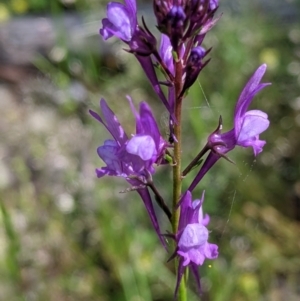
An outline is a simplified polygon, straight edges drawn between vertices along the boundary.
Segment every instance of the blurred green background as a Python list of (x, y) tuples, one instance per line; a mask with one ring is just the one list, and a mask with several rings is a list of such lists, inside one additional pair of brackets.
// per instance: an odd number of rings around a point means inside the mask
[[(102, 127), (89, 116), (88, 109), (98, 110), (99, 97), (105, 97), (129, 133), (133, 131), (134, 126), (125, 95), (130, 94), (136, 103), (144, 99), (151, 104), (161, 125), (162, 133), (166, 133), (163, 110), (134, 58), (122, 50), (124, 46), (113, 39), (104, 44), (98, 34), (101, 19), (105, 13), (106, 0), (1, 0), (0, 8), (0, 164), (0, 300), (93, 300), (148, 301), (172, 300), (175, 281), (172, 264), (165, 264), (169, 255), (165, 253), (152, 229), (144, 208), (136, 193), (118, 193), (128, 187), (121, 179), (96, 179), (94, 169), (103, 165), (96, 153), (96, 148), (109, 136)], [(224, 14), (217, 25), (208, 35), (205, 42), (206, 47), (212, 47), (211, 60), (190, 92), (184, 105), (184, 155), (186, 165), (205, 143), (207, 137), (216, 127), (221, 114), (225, 131), (231, 129), (234, 105), (244, 84), (259, 65), (265, 62), (269, 66), (263, 81), (273, 83), (256, 97), (252, 106), (268, 113), (272, 125), (261, 137), (268, 141), (263, 152), (255, 159), (251, 150), (238, 148), (229, 154), (236, 166), (222, 159), (204, 179), (194, 192), (194, 198), (200, 197), (202, 190), (206, 189), (205, 211), (211, 215), (210, 241), (219, 245), (220, 255), (218, 260), (205, 263), (201, 268), (203, 294), (202, 301), (299, 300), (300, 296), (300, 101), (300, 1), (231, 1), (223, 0), (219, 12)], [(170, 170), (165, 167), (158, 169), (155, 180), (162, 194), (169, 204), (171, 197)], [(138, 2), (152, 28), (155, 22), (151, 18), (151, 1)], [(189, 300), (200, 300), (194, 293), (195, 286), (191, 277)], [(170, 229), (164, 216), (158, 212), (163, 231)], [(184, 181), (187, 186), (193, 174)]]

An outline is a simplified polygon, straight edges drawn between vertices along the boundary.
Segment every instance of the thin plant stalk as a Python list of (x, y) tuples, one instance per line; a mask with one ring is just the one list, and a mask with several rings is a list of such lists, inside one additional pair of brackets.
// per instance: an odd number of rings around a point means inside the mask
[[(174, 159), (175, 163), (173, 167), (173, 197), (172, 220), (172, 225), (173, 233), (176, 234), (178, 230), (179, 221), (180, 215), (180, 208), (177, 206), (181, 196), (182, 185), (181, 168), (181, 157), (182, 153), (181, 146), (182, 142), (181, 131), (181, 121), (182, 97), (180, 96), (182, 89), (182, 63), (178, 58), (175, 62), (175, 93), (176, 97), (175, 106), (175, 115), (176, 121), (174, 125), (174, 134), (176, 138), (174, 145)], [(187, 301), (186, 285), (186, 281), (182, 281), (180, 284), (179, 290), (178, 301)], [(178, 260), (175, 260), (175, 268), (178, 272)]]

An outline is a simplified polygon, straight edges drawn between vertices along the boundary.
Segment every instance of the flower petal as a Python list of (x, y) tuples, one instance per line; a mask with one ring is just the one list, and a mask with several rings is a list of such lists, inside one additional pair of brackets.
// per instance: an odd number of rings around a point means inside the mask
[(249, 80), (241, 93), (239, 98), (237, 102), (235, 111), (238, 111), (243, 104), (246, 98), (256, 89), (260, 82), (266, 70), (267, 66), (266, 64), (263, 64), (256, 70)]
[(161, 36), (161, 40), (159, 52), (161, 58), (171, 73), (172, 74), (174, 75), (174, 68), (172, 51), (173, 49), (171, 45), (169, 37), (163, 34)]
[(178, 245), (179, 248), (184, 250), (204, 245), (207, 242), (208, 238), (208, 231), (206, 227), (201, 224), (187, 224), (179, 240)]
[[(150, 108), (147, 103), (143, 102), (141, 102), (140, 107), (140, 119), (143, 129), (143, 134), (150, 135), (154, 140), (156, 147), (157, 151), (158, 150), (160, 145), (161, 135), (158, 126)], [(138, 131), (137, 134), (139, 134)]]
[(237, 138), (237, 144), (241, 146), (243, 146), (243, 142), (247, 141), (260, 134), (266, 130), (269, 126), (270, 122), (269, 122), (267, 114), (261, 111), (257, 110), (251, 110), (253, 111), (249, 111), (244, 115), (242, 123), (241, 130), (238, 137)]
[(131, 13), (126, 7), (126, 6), (120, 3), (114, 2), (110, 2), (107, 6), (107, 19), (109, 20), (110, 24), (108, 28), (107, 29), (112, 32), (114, 33), (114, 35), (125, 41), (130, 41), (133, 35), (134, 27), (133, 21), (134, 19), (134, 15), (133, 17)]
[(197, 265), (202, 265), (204, 263), (205, 259), (205, 255), (201, 247), (200, 251), (199, 249), (192, 249), (188, 251), (189, 258), (191, 262), (195, 263)]
[(216, 259), (218, 256), (218, 246), (214, 244), (207, 243), (205, 246), (204, 251), (204, 255), (205, 253), (206, 258), (211, 259)]
[(109, 107), (104, 99), (101, 99), (100, 104), (101, 110), (104, 116), (105, 122), (106, 120), (106, 125), (105, 125), (108, 131), (110, 132), (114, 139), (122, 145), (123, 144), (128, 140), (127, 136), (123, 129), (114, 113)]
[(156, 157), (157, 151), (156, 153), (156, 148), (155, 143), (152, 137), (148, 135), (136, 135), (128, 141), (127, 146), (126, 144), (126, 149), (128, 153), (139, 156), (142, 160), (147, 161), (153, 159), (153, 157)]
[(109, 169), (117, 172), (121, 172), (121, 164), (119, 159), (117, 155), (118, 147), (118, 146), (115, 140), (106, 140), (103, 145), (97, 148), (97, 152), (99, 156), (106, 164)]
[(244, 147), (249, 147), (250, 145), (253, 149), (255, 156), (262, 151), (263, 147), (266, 142), (259, 139), (259, 134), (266, 130), (268, 127), (270, 122), (269, 122), (267, 114), (261, 111), (257, 110), (248, 111), (244, 116), (241, 126), (241, 130), (238, 136), (237, 145)]
[(99, 31), (100, 35), (102, 36), (104, 40), (106, 40), (113, 36), (114, 36), (116, 29), (114, 25), (106, 18), (105, 17), (102, 21), (102, 27)]

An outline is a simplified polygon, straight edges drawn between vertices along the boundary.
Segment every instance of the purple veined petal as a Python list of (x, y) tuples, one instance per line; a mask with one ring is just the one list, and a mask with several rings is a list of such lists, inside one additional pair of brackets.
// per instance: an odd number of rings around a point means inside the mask
[(192, 222), (198, 223), (202, 223), (203, 215), (202, 205), (204, 200), (205, 193), (205, 189), (202, 193), (201, 199), (199, 200), (197, 199), (192, 202), (192, 207), (195, 213), (195, 221)]
[(214, 244), (207, 243), (204, 248), (204, 253), (206, 258), (211, 259), (216, 259), (218, 256), (218, 246)]
[(199, 223), (202, 219), (203, 214), (202, 211), (202, 202), (199, 200), (194, 200), (192, 203), (192, 208), (191, 208), (195, 213), (195, 223)]
[(254, 137), (252, 138), (254, 139), (243, 142), (243, 147), (252, 147), (253, 149), (254, 155), (256, 156), (261, 152), (263, 151), (263, 148), (266, 143), (266, 141), (261, 140), (260, 141), (258, 136)]
[[(208, 214), (205, 214), (201, 221), (202, 225), (207, 226), (209, 224), (210, 220), (210, 218)], [(200, 220), (199, 221), (200, 223)]]
[(116, 32), (116, 35), (120, 38), (126, 41), (130, 41), (133, 35), (132, 20), (131, 12), (128, 10), (126, 6), (120, 3), (116, 2), (110, 2), (107, 6), (107, 18), (118, 32)]
[(236, 108), (239, 108), (242, 102), (243, 103), (247, 97), (247, 95), (251, 94), (253, 91), (259, 84), (266, 70), (267, 66), (268, 65), (264, 64), (257, 69), (247, 83), (242, 92), (240, 95), (240, 96), (236, 105)]
[(163, 34), (161, 36), (161, 41), (159, 51), (160, 56), (163, 61), (171, 73), (172, 74), (174, 75), (174, 69), (173, 56), (172, 51), (173, 49), (171, 45), (169, 37)]
[(235, 106), (234, 121), (235, 127), (237, 127), (236, 121), (244, 115), (247, 111), (255, 95), (267, 86), (272, 85), (269, 83), (262, 83), (264, 84), (260, 84), (243, 99), (243, 101), (239, 102), (239, 104)]
[(180, 230), (184, 230), (185, 227), (188, 222), (188, 217), (187, 215), (189, 207), (191, 207), (192, 201), (192, 195), (190, 191), (188, 189), (182, 196), (177, 206), (180, 207), (181, 212), (180, 217), (178, 229)]
[(182, 257), (183, 261), (183, 266), (185, 267), (190, 264), (191, 260), (190, 259), (189, 253), (185, 251), (179, 251), (181, 250), (177, 251), (177, 254)]
[(202, 246), (198, 248), (199, 249), (194, 248), (188, 251), (188, 255), (190, 260), (190, 262), (195, 263), (197, 265), (203, 265), (203, 264), (205, 260), (205, 255), (203, 251), (204, 247), (205, 246)]
[(219, 5), (219, 1), (217, 0), (210, 0), (209, 2), (209, 6), (210, 10), (215, 10)]
[(187, 224), (179, 240), (178, 245), (179, 249), (184, 250), (182, 251), (192, 248), (204, 245), (207, 241), (209, 236), (207, 228), (201, 224)]
[(116, 154), (117, 154), (119, 148), (118, 144), (115, 140), (111, 140), (105, 140), (103, 145), (97, 148), (100, 149), (100, 153), (99, 151), (98, 154), (101, 158), (102, 159), (106, 157), (109, 158), (117, 158)]
[[(205, 190), (202, 192), (201, 199), (197, 200), (199, 199), (193, 201), (192, 204), (194, 205), (191, 207), (196, 208), (199, 204), (202, 208), (202, 205), (204, 201), (205, 194)], [(202, 219), (202, 214), (201, 217)], [(199, 217), (200, 219), (200, 216)]]
[(108, 106), (105, 100), (101, 99), (100, 103), (100, 107), (106, 123), (106, 125), (103, 123), (116, 141), (118, 141), (121, 145), (125, 143), (128, 139), (128, 138), (114, 113)]
[(143, 134), (143, 129), (139, 114), (135, 108), (134, 104), (133, 103), (132, 99), (128, 94), (126, 97), (129, 103), (134, 116), (135, 116), (136, 122), (136, 133), (139, 134)]
[(139, 156), (138, 155), (129, 153), (126, 148), (127, 148), (127, 142), (125, 146), (121, 148), (120, 149), (118, 153), (120, 159), (126, 166), (128, 170), (128, 172), (127, 170), (128, 175), (139, 175), (143, 170), (148, 169), (150, 164), (146, 164), (149, 162), (146, 162)]
[(129, 176), (126, 173), (122, 172), (116, 172), (116, 171), (111, 169), (107, 167), (103, 167), (101, 168), (96, 168), (96, 175), (99, 179), (100, 178), (104, 176), (113, 176), (126, 178)]
[(96, 170), (97, 177), (100, 178), (104, 176), (104, 175), (113, 176), (123, 177), (127, 178), (129, 174), (131, 174), (130, 168), (126, 162), (121, 161), (121, 159), (119, 156), (119, 147), (116, 141), (114, 140), (106, 140), (103, 145), (97, 148), (97, 152), (100, 158), (105, 162), (107, 166), (101, 168)]
[(143, 160), (146, 161), (150, 160), (155, 156), (157, 155), (155, 143), (152, 137), (148, 135), (136, 135), (129, 140), (126, 146), (126, 149), (128, 153), (138, 156)]
[(102, 178), (104, 176), (117, 176), (118, 174), (114, 171), (106, 167), (101, 167), (103, 168), (98, 168), (94, 171), (96, 171), (96, 175), (98, 178)]
[(125, 4), (132, 17), (135, 16), (136, 16), (137, 12), (137, 9), (136, 0), (125, 0)]
[(180, 201), (178, 202), (177, 207), (181, 206), (181, 211), (186, 211), (188, 207), (191, 207), (192, 205), (192, 196), (191, 191), (187, 190), (182, 196)]
[(136, 16), (132, 15), (132, 11), (128, 10), (126, 6), (120, 3), (116, 2), (110, 2), (107, 6), (107, 18), (109, 22), (106, 21), (103, 28), (104, 32), (106, 30), (112, 33), (119, 38), (125, 41), (130, 41), (133, 35), (135, 29), (136, 23)]
[(102, 98), (100, 101), (100, 107), (104, 116), (105, 123), (103, 120), (100, 116), (99, 114), (92, 110), (89, 110), (89, 112), (93, 118), (94, 118), (104, 125), (106, 128), (116, 140), (117, 141), (122, 142), (122, 144), (128, 139), (126, 134), (123, 129), (114, 113), (108, 106), (105, 100)]
[(202, 205), (204, 200), (205, 192), (206, 191), (203, 191), (202, 196), (200, 200), (194, 200), (192, 203), (194, 213), (190, 223), (198, 223), (203, 225), (204, 226), (208, 225), (209, 221), (209, 217), (206, 213), (203, 219), (203, 212)]
[(102, 27), (99, 31), (100, 35), (102, 36), (104, 40), (106, 40), (113, 36), (116, 30), (112, 23), (106, 18), (105, 17), (102, 21)]
[(156, 147), (157, 151), (158, 150), (160, 145), (161, 135), (158, 126), (152, 113), (150, 108), (147, 103), (141, 101), (140, 106), (140, 119), (143, 129), (143, 133), (152, 137), (155, 143)]
[(237, 144), (244, 147), (243, 143), (246, 142), (253, 137), (255, 137), (263, 132), (268, 128), (270, 123), (268, 119), (268, 115), (265, 113), (259, 110), (251, 110), (253, 111), (249, 111), (244, 115), (241, 126), (241, 129), (237, 138)]
[[(192, 208), (195, 209), (196, 209), (197, 206), (198, 208), (199, 204), (201, 207), (201, 201), (199, 200), (194, 200), (192, 203)], [(200, 212), (199, 213), (200, 215)]]
[(190, 224), (197, 223), (199, 223), (199, 217), (202, 213), (202, 202), (199, 200), (195, 200), (192, 202), (192, 206), (189, 209), (189, 211), (187, 217)]
[(115, 140), (106, 140), (103, 145), (97, 148), (97, 152), (99, 156), (106, 164), (109, 169), (118, 172), (116, 173), (121, 172), (121, 163), (117, 155), (118, 149), (119, 148)]

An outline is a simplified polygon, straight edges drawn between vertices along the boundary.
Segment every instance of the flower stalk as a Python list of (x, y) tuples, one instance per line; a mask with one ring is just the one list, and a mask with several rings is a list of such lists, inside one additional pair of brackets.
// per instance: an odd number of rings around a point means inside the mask
[[(172, 227), (174, 235), (177, 233), (179, 224), (180, 214), (180, 208), (178, 205), (181, 196), (182, 186), (181, 168), (182, 162), (182, 151), (181, 147), (182, 143), (181, 126), (182, 100), (181, 92), (183, 87), (182, 78), (182, 62), (179, 58), (175, 62), (175, 80), (174, 84), (175, 88), (175, 116), (176, 120), (174, 124), (174, 134), (177, 141), (174, 142), (174, 159), (175, 163), (173, 167), (173, 194)], [(187, 301), (186, 281), (182, 281), (180, 284), (178, 297), (179, 301)], [(178, 274), (179, 260), (175, 260), (175, 269)], [(177, 53), (178, 58), (181, 56)]]
[(174, 84), (175, 88), (175, 117), (176, 119), (174, 123), (174, 134), (177, 141), (174, 142), (174, 155), (173, 178), (173, 211), (172, 226), (174, 235), (177, 232), (180, 214), (180, 208), (178, 208), (178, 203), (180, 199), (181, 193), (182, 180), (181, 175), (181, 151), (182, 153), (181, 146), (182, 142), (181, 131), (181, 124), (182, 102), (182, 96), (180, 96), (182, 89), (182, 64), (180, 60), (176, 60), (175, 63), (175, 80)]

